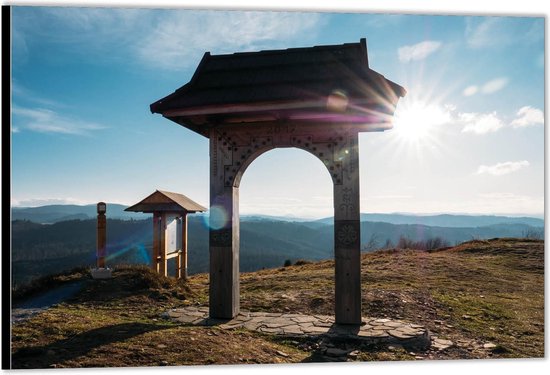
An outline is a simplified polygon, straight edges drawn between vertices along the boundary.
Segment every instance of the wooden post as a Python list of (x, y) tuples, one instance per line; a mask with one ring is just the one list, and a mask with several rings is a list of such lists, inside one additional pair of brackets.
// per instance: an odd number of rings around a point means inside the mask
[(159, 246), (159, 272), (161, 275), (168, 276), (167, 271), (168, 271), (167, 262), (167, 257), (166, 234), (166, 214), (162, 213), (160, 217), (160, 222), (159, 229), (160, 227)]
[(226, 182), (223, 176), (224, 156), (226, 149), (222, 142), (218, 142), (218, 136), (215, 130), (211, 130), (210, 143), (210, 155), (211, 159), (210, 176), (210, 212), (209, 221), (210, 225), (209, 234), (210, 270), (209, 311), (210, 317), (215, 318), (230, 319), (235, 317), (239, 312), (239, 215), (239, 189)]
[(187, 279), (188, 273), (188, 247), (187, 243), (188, 239), (188, 234), (187, 236), (188, 231), (187, 212), (182, 214), (182, 248), (180, 253), (178, 257), (178, 265), (179, 271), (177, 277), (180, 278)]
[(214, 194), (211, 198), (211, 207), (216, 207), (223, 211), (225, 219), (224, 225), (210, 213), (210, 235), (209, 239), (210, 255), (210, 287), (209, 304), (210, 316), (214, 318), (230, 319), (235, 317), (240, 312), (239, 263), (239, 240), (238, 187), (222, 187), (222, 193), (218, 195)]
[(158, 273), (160, 272), (160, 264), (159, 260), (160, 256), (160, 247), (161, 225), (161, 215), (157, 212), (153, 212), (153, 245), (152, 264), (151, 266), (154, 271)]
[(341, 161), (343, 173), (341, 184), (334, 183), (334, 240), (335, 262), (335, 322), (339, 324), (361, 324), (361, 279), (360, 238), (360, 207), (359, 174), (358, 133), (352, 132), (348, 137), (348, 141), (341, 145), (338, 154), (343, 156)]
[(106, 217), (104, 212), (99, 212), (99, 204), (98, 204), (97, 227), (97, 268), (105, 268), (106, 243)]

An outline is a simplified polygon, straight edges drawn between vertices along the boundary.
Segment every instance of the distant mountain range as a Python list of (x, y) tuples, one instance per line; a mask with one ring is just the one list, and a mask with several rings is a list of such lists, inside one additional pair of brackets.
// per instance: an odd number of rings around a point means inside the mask
[[(459, 228), (476, 227), (503, 224), (524, 224), (537, 227), (544, 227), (544, 219), (532, 217), (519, 217), (484, 215), (457, 215), (451, 214), (429, 215), (393, 214), (361, 213), (361, 222), (381, 222), (399, 225), (404, 224), (415, 224), (440, 227)], [(12, 207), (12, 220), (28, 220), (36, 223), (49, 224), (62, 221), (79, 219), (80, 220), (92, 219), (96, 217), (96, 204), (92, 205), (51, 205), (36, 207)], [(318, 228), (325, 225), (333, 225), (333, 218), (329, 217), (317, 220), (294, 217), (259, 215), (241, 215), (241, 220), (248, 221), (270, 221), (299, 222), (311, 228)], [(107, 217), (111, 219), (130, 220), (141, 220), (151, 217), (151, 215), (124, 211), (127, 206), (110, 203), (107, 206)], [(195, 214), (194, 217), (208, 215), (209, 214)]]
[[(82, 220), (96, 218), (97, 214), (97, 209), (95, 204), (90, 205), (49, 205), (37, 207), (12, 207), (12, 220), (26, 220), (38, 223), (46, 224), (50, 224), (62, 221), (73, 220), (77, 219)], [(108, 218), (126, 220), (137, 220), (144, 219), (150, 216), (146, 214), (124, 211), (128, 206), (110, 203), (107, 206), (107, 214)]]
[[(95, 261), (96, 212), (95, 205), (85, 206), (54, 206), (14, 209), (12, 225), (12, 266), (14, 278), (20, 284), (38, 276), (69, 269), (78, 266), (92, 266)], [(544, 221), (536, 218), (521, 217), (449, 215), (420, 216), (396, 214), (362, 214), (361, 241), (363, 251), (396, 246), (401, 237), (416, 241), (424, 241), (438, 237), (453, 245), (469, 240), (508, 237), (544, 236)], [(282, 266), (286, 259), (293, 261), (300, 259), (316, 260), (333, 258), (333, 218), (311, 221), (301, 221), (287, 218), (279, 219), (265, 216), (245, 215), (240, 218), (240, 271), (245, 272)], [(151, 215), (137, 215), (124, 212), (125, 206), (109, 204), (108, 208), (107, 237), (108, 257), (110, 266), (122, 263), (150, 263), (152, 240), (152, 224)], [(205, 214), (190, 215), (188, 236), (189, 244), (189, 273), (208, 272), (208, 228)]]
[[(428, 215), (392, 214), (387, 214), (361, 213), (361, 222), (381, 222), (400, 225), (403, 224), (415, 224), (431, 226), (456, 228), (465, 227), (477, 227), (501, 224), (524, 224), (532, 226), (544, 226), (544, 220), (532, 217), (515, 217), (487, 215), (458, 215), (450, 214)], [(318, 221), (327, 224), (331, 224), (334, 218), (330, 217)]]

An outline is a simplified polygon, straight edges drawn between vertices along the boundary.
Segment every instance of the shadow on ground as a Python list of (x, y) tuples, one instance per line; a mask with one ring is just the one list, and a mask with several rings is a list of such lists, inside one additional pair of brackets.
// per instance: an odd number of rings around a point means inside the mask
[(12, 365), (14, 369), (21, 368), (46, 368), (51, 367), (55, 364), (74, 359), (78, 357), (86, 355), (93, 350), (112, 343), (124, 341), (133, 337), (141, 335), (148, 332), (171, 328), (171, 325), (146, 324), (142, 323), (124, 323), (104, 327), (87, 331), (83, 333), (44, 346), (24, 347), (15, 352), (12, 357)]

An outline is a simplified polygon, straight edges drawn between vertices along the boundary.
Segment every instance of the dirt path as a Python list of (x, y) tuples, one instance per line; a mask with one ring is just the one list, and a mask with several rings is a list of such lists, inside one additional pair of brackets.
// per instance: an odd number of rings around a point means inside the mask
[(56, 288), (32, 297), (16, 304), (12, 308), (12, 324), (15, 324), (25, 320), (50, 307), (63, 301), (68, 299), (81, 290), (84, 284), (82, 280), (71, 282)]

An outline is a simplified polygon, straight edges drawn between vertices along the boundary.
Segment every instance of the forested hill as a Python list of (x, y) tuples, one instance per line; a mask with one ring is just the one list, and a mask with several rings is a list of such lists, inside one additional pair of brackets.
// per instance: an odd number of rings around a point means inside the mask
[[(39, 223), (49, 224), (63, 221), (80, 219), (78, 220), (94, 219), (97, 215), (97, 209), (95, 204), (91, 205), (49, 205), (37, 207), (12, 207), (12, 220), (27, 220)], [(133, 219), (138, 220), (147, 218), (149, 215), (141, 213), (129, 212), (124, 211), (128, 206), (112, 203), (108, 203), (107, 208), (107, 214), (109, 218), (118, 219), (129, 220)]]
[[(13, 273), (16, 284), (25, 283), (36, 277), (80, 266), (92, 266), (95, 262), (96, 220), (66, 220), (52, 224), (40, 224), (23, 220), (12, 221), (12, 239)], [(299, 259), (316, 260), (333, 258), (333, 225), (316, 222), (291, 222), (267, 218), (245, 217), (241, 220), (240, 270), (244, 272), (281, 266), (286, 260), (294, 261)], [(362, 246), (364, 251), (397, 246), (401, 238), (405, 238), (410, 242), (420, 242), (439, 237), (445, 244), (452, 245), (469, 240), (502, 237), (520, 237), (543, 238), (543, 227), (518, 223), (510, 224), (499, 224), (476, 227), (446, 227), (411, 224), (398, 225), (389, 223), (364, 221), (361, 226)], [(134, 263), (149, 264), (152, 240), (152, 222), (150, 218), (143, 220), (129, 220), (107, 219), (108, 264)], [(192, 215), (189, 220), (189, 274), (208, 271), (208, 230), (204, 216)]]

